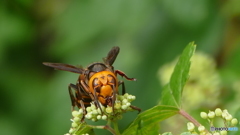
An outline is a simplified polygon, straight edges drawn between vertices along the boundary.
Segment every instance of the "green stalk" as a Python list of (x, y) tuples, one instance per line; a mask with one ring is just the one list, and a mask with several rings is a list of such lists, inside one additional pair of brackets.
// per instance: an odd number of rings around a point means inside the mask
[(91, 128), (100, 129), (105, 129), (111, 132), (112, 134), (117, 135), (117, 133), (113, 130), (115, 129), (112, 129), (109, 125), (101, 126), (87, 125), (91, 127)]
[(112, 121), (114, 130), (115, 130), (115, 135), (121, 135), (121, 133), (119, 131), (118, 126), (118, 122), (116, 121)]
[[(191, 116), (186, 112), (184, 110), (180, 109), (179, 114), (181, 115), (190, 121), (196, 126), (199, 127), (201, 124)], [(204, 130), (208, 133), (210, 132), (206, 129)]]

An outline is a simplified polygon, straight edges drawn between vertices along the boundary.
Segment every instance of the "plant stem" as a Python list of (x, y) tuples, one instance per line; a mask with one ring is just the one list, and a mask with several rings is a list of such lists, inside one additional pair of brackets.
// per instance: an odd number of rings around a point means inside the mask
[(117, 121), (112, 121), (113, 125), (113, 127), (115, 131), (116, 134), (114, 135), (121, 135), (118, 128), (118, 124)]
[[(180, 109), (179, 114), (181, 115), (190, 121), (195, 125), (196, 125), (198, 128), (201, 124), (191, 116), (186, 112), (184, 110)], [(206, 129), (204, 130), (208, 133), (210, 132)]]
[(181, 115), (190, 121), (195, 125), (198, 127), (200, 126), (200, 123), (192, 117), (186, 112), (183, 110), (181, 108), (179, 112), (180, 114)]
[(116, 135), (116, 131), (115, 133), (114, 129), (113, 129), (109, 126), (107, 125), (103, 128), (109, 130), (112, 134)]
[(93, 128), (100, 129), (105, 129), (111, 132), (112, 134), (117, 135), (115, 131), (114, 132), (114, 128), (113, 130), (109, 125), (101, 126), (87, 125)]

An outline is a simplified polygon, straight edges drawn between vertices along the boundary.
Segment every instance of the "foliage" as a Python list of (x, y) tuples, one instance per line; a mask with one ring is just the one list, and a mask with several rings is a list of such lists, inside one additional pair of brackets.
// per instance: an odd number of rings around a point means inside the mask
[[(64, 63), (75, 65), (81, 65), (84, 67), (93, 62), (100, 61), (105, 55), (106, 51), (113, 46), (120, 46), (121, 50), (120, 54), (114, 64), (114, 67), (123, 71), (139, 81), (132, 83), (126, 81), (127, 92), (135, 95), (138, 99), (132, 103), (139, 107), (144, 111), (156, 105), (160, 101), (162, 87), (159, 83), (156, 74), (160, 66), (176, 57), (180, 53), (188, 41), (195, 40), (198, 44), (198, 50), (207, 54), (215, 61), (217, 70), (220, 75), (221, 83), (219, 90), (221, 96), (216, 99), (218, 104), (209, 108), (205, 106), (195, 106), (195, 110), (190, 113), (198, 116), (199, 112), (218, 107), (227, 109), (231, 112), (236, 112), (234, 116), (240, 119), (239, 110), (240, 94), (239, 92), (240, 70), (239, 56), (240, 52), (239, 27), (239, 0), (221, 1), (212, 1), (202, 0), (194, 2), (190, 0), (136, 1), (80, 1), (76, 0), (68, 1), (37, 0), (33, 1), (27, 0), (14, 0), (8, 1), (4, 0), (0, 2), (0, 65), (1, 69), (0, 84), (0, 98), (2, 102), (0, 112), (0, 117), (1, 121), (0, 126), (1, 134), (12, 135), (24, 135), (29, 134), (42, 135), (63, 134), (69, 130), (70, 121), (68, 121), (71, 116), (70, 101), (67, 89), (68, 84), (76, 82), (78, 75), (64, 72), (55, 71), (42, 65), (44, 61)], [(136, 112), (125, 114), (122, 120), (119, 121), (119, 129), (122, 133), (130, 123), (136, 117)], [(108, 131), (100, 130), (96, 130), (96, 134), (110, 134)], [(205, 93), (207, 97), (211, 97), (211, 94)], [(161, 126), (161, 130), (167, 130), (165, 127)]]

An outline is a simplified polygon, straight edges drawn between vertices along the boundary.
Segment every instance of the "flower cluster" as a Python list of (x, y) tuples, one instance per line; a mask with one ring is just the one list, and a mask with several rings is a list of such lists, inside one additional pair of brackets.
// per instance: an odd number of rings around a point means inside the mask
[[(109, 106), (105, 107), (101, 105), (101, 109), (96, 107), (92, 102), (91, 105), (91, 106), (86, 108), (87, 112), (88, 113), (84, 116), (88, 119), (94, 121), (102, 120), (117, 119), (121, 119), (122, 117), (122, 113), (132, 110), (131, 105), (131, 103), (136, 97), (127, 93), (123, 95), (117, 95), (116, 102), (115, 100), (114, 108), (113, 108)], [(103, 112), (103, 114), (101, 113)], [(102, 109), (102, 112), (101, 111)]]
[(122, 118), (122, 114), (128, 111), (132, 111), (133, 110), (131, 107), (131, 102), (136, 99), (136, 97), (127, 93), (123, 94), (125, 95), (118, 95), (116, 96), (116, 100), (113, 108), (109, 106), (106, 107), (104, 106), (99, 102), (101, 109), (96, 107), (96, 106), (92, 101), (90, 106), (86, 108), (87, 113), (85, 116), (82, 108), (81, 108), (77, 111), (72, 111), (72, 116), (74, 117), (70, 120), (72, 121), (71, 128), (69, 131), (69, 134), (75, 133), (79, 128), (82, 124), (86, 124), (87, 123), (80, 121), (84, 118), (83, 117), (87, 119), (95, 122), (99, 120), (107, 120), (105, 121), (112, 120), (117, 120)]
[[(229, 127), (233, 127), (237, 125), (238, 124), (238, 120), (235, 118), (233, 118), (231, 114), (229, 114), (227, 110), (222, 110), (219, 108), (218, 108), (214, 110), (216, 111), (209, 111), (208, 113), (204, 112), (201, 112), (200, 114), (201, 118), (206, 119), (207, 119), (211, 127), (209, 127), (210, 131), (210, 132), (207, 131), (204, 126), (200, 125), (198, 128), (198, 129), (199, 135), (227, 135), (227, 134)], [(215, 117), (218, 117), (222, 119), (224, 124), (224, 126), (222, 127), (215, 127), (213, 122)], [(187, 124), (187, 128), (189, 132), (196, 134), (198, 134), (195, 130), (195, 127), (193, 123), (189, 122)]]

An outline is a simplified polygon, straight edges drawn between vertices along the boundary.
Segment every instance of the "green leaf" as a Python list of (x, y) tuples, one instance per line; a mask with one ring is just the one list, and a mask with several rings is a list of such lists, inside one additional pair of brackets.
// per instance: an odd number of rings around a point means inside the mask
[(179, 109), (173, 106), (159, 105), (158, 105), (138, 115), (138, 116), (123, 133), (123, 135), (144, 135), (155, 134), (159, 134), (159, 122), (164, 120), (178, 113), (179, 111)]
[(174, 101), (174, 98), (170, 92), (171, 92), (171, 89), (169, 83), (167, 84), (163, 87), (162, 92), (161, 104), (173, 106), (177, 106), (176, 105)]
[(190, 65), (190, 60), (195, 50), (195, 46), (193, 42), (192, 42), (185, 48), (176, 65), (173, 73), (170, 80), (169, 84), (168, 84), (163, 88), (162, 95), (162, 102), (160, 102), (164, 105), (159, 105), (152, 108), (140, 114), (123, 133), (123, 135), (141, 135), (158, 134), (159, 126), (159, 122), (160, 122), (178, 113), (181, 105), (181, 101), (182, 91), (185, 84), (189, 76), (188, 73), (189, 73)]
[(86, 133), (90, 135), (95, 135), (94, 130), (93, 132), (93, 128), (92, 128), (85, 123), (80, 123), (82, 124), (78, 124), (80, 125), (76, 128), (78, 128), (75, 133), (77, 135), (79, 135), (86, 134)]
[(168, 84), (163, 88), (161, 102), (162, 105), (168, 105), (175, 106), (179, 108), (181, 108), (181, 102), (182, 92), (187, 80), (189, 76), (189, 71), (191, 62), (190, 61), (191, 58), (194, 53), (196, 45), (195, 46), (194, 42), (190, 42), (186, 48), (185, 48), (178, 61), (171, 76), (169, 84)]

